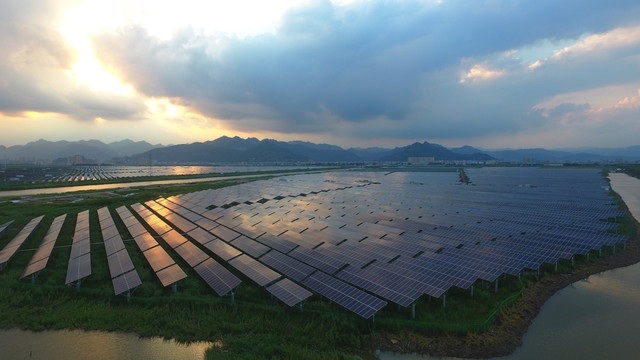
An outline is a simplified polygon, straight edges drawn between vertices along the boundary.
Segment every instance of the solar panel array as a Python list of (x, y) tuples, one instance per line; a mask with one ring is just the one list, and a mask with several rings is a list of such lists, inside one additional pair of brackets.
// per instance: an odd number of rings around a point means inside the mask
[(85, 210), (77, 214), (76, 224), (72, 244), (65, 283), (67, 285), (75, 282), (79, 282), (84, 278), (91, 275), (90, 234), (89, 211)]
[(4, 268), (10, 259), (18, 250), (28, 238), (29, 238), (44, 216), (40, 216), (33, 219), (0, 251), (0, 270), (4, 269)]
[[(220, 189), (200, 191), (132, 205), (133, 213), (123, 206), (116, 209), (127, 229), (165, 287), (187, 276), (158, 242), (160, 238), (190, 266), (220, 296), (230, 292), (242, 282), (231, 270), (239, 273), (288, 305), (295, 306), (316, 293), (365, 318), (370, 318), (389, 302), (408, 307), (423, 295), (440, 297), (452, 287), (467, 289), (479, 280), (494, 281), (503, 274), (517, 275), (524, 269), (539, 269), (541, 265), (625, 242), (628, 237), (615, 233), (618, 225), (612, 220), (625, 215), (608, 194), (608, 184), (597, 170), (584, 169), (556, 170), (529, 168), (480, 168), (466, 170), (472, 185), (462, 185), (456, 172), (397, 172), (391, 173), (356, 171), (298, 175), (258, 181)], [(108, 209), (103, 207), (98, 213), (115, 293), (125, 292), (141, 283)], [(78, 281), (91, 274), (88, 210), (78, 214), (69, 263), (66, 284)], [(64, 220), (57, 217), (25, 272), (26, 276), (49, 255)], [(0, 253), (2, 267), (40, 222), (41, 217), (31, 221)]]
[[(148, 207), (166, 219), (170, 219), (177, 230), (168, 232), (163, 235), (168, 238), (167, 243), (173, 243), (179, 250), (189, 243), (185, 238), (179, 235), (178, 231), (188, 231), (186, 234), (222, 260), (226, 262), (259, 286), (269, 286), (272, 290), (267, 291), (290, 306), (295, 305), (307, 298), (308, 291), (294, 283), (289, 284), (285, 282), (278, 286), (272, 287), (282, 276), (275, 267), (270, 268), (262, 263), (254, 259), (269, 251), (268, 247), (252, 239), (242, 235), (173, 202), (163, 198), (145, 203)], [(231, 245), (216, 236), (214, 232), (225, 238)]]
[[(456, 172), (403, 172), (387, 174), (379, 172), (350, 172), (301, 175), (249, 183), (222, 189), (201, 191), (159, 200), (166, 206), (196, 218), (216, 239), (210, 240), (200, 232), (193, 236), (209, 243), (224, 244), (245, 254), (240, 258), (254, 261), (366, 318), (371, 316), (389, 301), (406, 307), (423, 295), (439, 297), (453, 286), (466, 289), (479, 280), (494, 281), (502, 274), (518, 274), (524, 269), (537, 269), (544, 263), (550, 263), (626, 241), (626, 237), (615, 233), (617, 224), (604, 220), (624, 215), (606, 192), (606, 183), (597, 170), (552, 170), (529, 168), (484, 168), (466, 170), (473, 185), (461, 185)], [(224, 258), (232, 265), (242, 263), (235, 255)], [(257, 283), (263, 283), (259, 275), (252, 275)], [(267, 288), (279, 291), (276, 283)]]
[(134, 288), (142, 284), (142, 282), (125, 247), (122, 239), (108, 209), (104, 207), (97, 210), (106, 252), (111, 277), (115, 295), (126, 293), (128, 294)]
[[(219, 296), (223, 296), (227, 294), (237, 287), (242, 282), (238, 278), (217, 262), (173, 228), (167, 223), (149, 210), (149, 208), (155, 209), (164, 214), (168, 215), (173, 212), (162, 210), (166, 208), (155, 202), (150, 201), (145, 204), (150, 207), (148, 208), (138, 203), (133, 205), (132, 208), (176, 253), (188, 263), (198, 274)], [(173, 221), (178, 221), (175, 217)]]
[(63, 224), (66, 218), (66, 214), (64, 214), (55, 218), (52, 223), (47, 233), (25, 269), (21, 277), (22, 278), (32, 275), (35, 275), (45, 268), (48, 262), (50, 255), (57, 240)]
[(164, 287), (174, 284), (188, 276), (185, 273), (148, 232), (124, 205), (116, 209), (117, 212), (151, 267)]

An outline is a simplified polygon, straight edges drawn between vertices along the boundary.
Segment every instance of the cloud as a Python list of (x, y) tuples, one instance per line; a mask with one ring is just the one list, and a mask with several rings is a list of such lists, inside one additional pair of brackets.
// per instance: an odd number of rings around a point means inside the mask
[(67, 73), (75, 60), (75, 55), (58, 29), (63, 18), (66, 7), (73, 5), (77, 2), (37, 1), (9, 1), (4, 3), (0, 19), (0, 90), (0, 113), (9, 114), (18, 114), (24, 112), (34, 112), (66, 114), (80, 120), (91, 120), (97, 117), (112, 119), (127, 119), (136, 117), (145, 109), (137, 99), (90, 91), (86, 86), (80, 85)]
[(495, 70), (490, 68), (483, 64), (476, 64), (470, 69), (460, 81), (460, 83), (472, 82), (483, 81), (489, 81), (504, 76), (507, 72), (504, 70)]
[[(213, 118), (227, 120), (231, 127), (241, 131), (257, 130), (285, 133), (312, 133), (341, 128), (357, 137), (388, 135), (400, 137), (449, 137), (516, 132), (538, 126), (545, 119), (533, 116), (532, 108), (541, 101), (556, 94), (600, 85), (606, 82), (620, 81), (633, 64), (629, 62), (609, 74), (584, 77), (586, 73), (600, 74), (604, 64), (586, 61), (575, 70), (548, 62), (531, 66), (537, 73), (514, 58), (512, 50), (549, 38), (576, 39), (584, 34), (605, 32), (640, 18), (640, 5), (635, 1), (602, 2), (598, 1), (480, 1), (473, 4), (459, 0), (427, 4), (423, 2), (358, 2), (338, 7), (327, 1), (314, 1), (287, 12), (275, 33), (237, 38), (221, 35), (203, 35), (195, 29), (186, 29), (170, 40), (154, 38), (144, 28), (132, 26), (92, 38), (99, 57), (146, 96), (180, 98), (192, 109)], [(460, 85), (460, 71), (466, 75)]]

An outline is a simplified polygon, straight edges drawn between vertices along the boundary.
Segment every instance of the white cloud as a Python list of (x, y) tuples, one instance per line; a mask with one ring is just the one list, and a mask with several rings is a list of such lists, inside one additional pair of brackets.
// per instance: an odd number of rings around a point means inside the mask
[(575, 44), (556, 51), (552, 56), (552, 60), (564, 60), (577, 58), (582, 56), (596, 53), (599, 54), (608, 54), (617, 49), (626, 48), (640, 44), (640, 26), (617, 28), (607, 32), (592, 35), (580, 41)]
[(486, 64), (476, 64), (468, 71), (460, 81), (460, 83), (486, 81), (494, 80), (503, 76), (507, 73), (505, 70), (497, 70), (489, 68)]

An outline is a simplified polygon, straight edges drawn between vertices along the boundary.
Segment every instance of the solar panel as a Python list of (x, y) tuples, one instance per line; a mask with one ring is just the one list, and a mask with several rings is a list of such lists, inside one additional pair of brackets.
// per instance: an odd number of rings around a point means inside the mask
[(209, 231), (221, 225), (209, 219), (202, 217), (194, 223), (203, 228), (208, 231)]
[(90, 250), (89, 217), (89, 211), (85, 210), (77, 214), (76, 228), (74, 233), (68, 266), (66, 280), (65, 284), (76, 282), (85, 277), (91, 275)]
[(117, 277), (112, 279), (114, 290), (115, 295), (119, 295), (124, 293), (138, 286), (142, 283), (136, 271), (135, 270), (120, 275)]
[(168, 286), (173, 284), (187, 277), (183, 270), (176, 264), (174, 264), (155, 273), (161, 282), (164, 287)]
[(228, 262), (228, 263), (260, 286), (264, 286), (281, 277), (281, 275), (255, 260), (247, 255), (241, 255)]
[(300, 281), (310, 274), (316, 269), (299, 261), (291, 257), (276, 251), (271, 251), (260, 258), (260, 262), (265, 264), (288, 277), (296, 281)]
[(242, 254), (242, 252), (231, 246), (219, 239), (214, 240), (209, 242), (204, 245), (204, 246), (220, 258), (225, 261), (227, 261), (233, 258)]
[(178, 233), (174, 230), (170, 230), (172, 231), (167, 232), (162, 235), (161, 236), (164, 241), (171, 247), (175, 249), (176, 248), (186, 242), (187, 242), (187, 239), (183, 236)]
[(268, 251), (270, 251), (268, 247), (256, 241), (245, 236), (240, 236), (231, 242), (231, 245), (237, 248), (255, 258), (259, 257)]
[(158, 245), (143, 252), (143, 254), (154, 271), (154, 272), (158, 272), (163, 269), (175, 264), (174, 260), (165, 252), (163, 248)]
[(341, 268), (347, 265), (344, 261), (338, 260), (329, 256), (304, 247), (298, 247), (290, 253), (288, 255), (315, 268), (323, 271), (327, 273), (332, 274), (336, 272)]
[(296, 305), (303, 301), (312, 295), (312, 293), (288, 279), (285, 278), (273, 284), (266, 288), (266, 290), (286, 304), (291, 307)]
[(303, 281), (302, 284), (323, 296), (364, 318), (368, 319), (388, 303), (386, 302), (326, 274), (322, 272), (317, 271)]
[(3, 267), (22, 245), (31, 235), (44, 216), (40, 216), (31, 220), (0, 252), (0, 271)]
[(36, 273), (40, 271), (46, 267), (50, 255), (57, 240), (62, 227), (63, 223), (66, 218), (66, 214), (64, 214), (55, 218), (50, 227), (47, 233), (44, 237), (38, 249), (37, 249), (23, 273), (21, 278), (23, 278)]
[(214, 235), (223, 240), (227, 242), (229, 242), (235, 239), (241, 235), (241, 234), (224, 226), (220, 226), (210, 231), (214, 234)]
[(231, 291), (241, 283), (241, 281), (220, 264), (211, 258), (210, 258), (193, 268), (205, 282), (220, 296), (224, 296)]
[(106, 255), (109, 256), (115, 253), (124, 249), (125, 249), (124, 243), (123, 242), (119, 236), (120, 235), (115, 235), (114, 237), (107, 239), (104, 243), (106, 251)]
[(145, 251), (159, 244), (158, 243), (148, 232), (144, 233), (139, 235), (134, 238), (134, 239), (140, 250), (144, 252)]
[(196, 228), (186, 234), (188, 235), (199, 243), (203, 245), (215, 239), (216, 239), (216, 237), (208, 232), (201, 228)]
[(119, 233), (115, 225), (108, 225), (110, 226), (106, 228), (102, 227), (106, 224), (102, 222), (100, 223), (102, 230), (102, 235), (104, 240), (107, 240), (119, 235)]
[(196, 267), (195, 266), (209, 258), (209, 256), (191, 242), (188, 241), (173, 249), (192, 267)]
[(196, 228), (197, 226), (190, 221), (177, 214), (173, 213), (168, 214), (164, 217), (170, 222), (177, 228), (181, 230), (183, 232), (188, 232)]
[(156, 216), (152, 215), (145, 219), (145, 220), (157, 234), (162, 236), (163, 235), (168, 232), (173, 231), (173, 228), (169, 225)]
[(90, 253), (85, 253), (85, 254), (75, 258), (71, 259), (68, 264), (67, 276), (65, 282), (67, 285), (80, 280), (90, 275), (91, 275), (91, 260)]
[(128, 231), (132, 237), (136, 237), (142, 234), (147, 232), (147, 231), (139, 222), (138, 224), (136, 219), (132, 220), (137, 222), (135, 223), (130, 222), (129, 224), (125, 223), (127, 227)]
[(113, 254), (107, 257), (110, 273), (112, 279), (124, 273), (134, 270), (134, 266), (131, 260), (126, 251), (122, 251)]
[(260, 237), (257, 241), (271, 248), (279, 251), (285, 253), (289, 252), (298, 246), (296, 243), (284, 237), (280, 237), (272, 235), (265, 234)]

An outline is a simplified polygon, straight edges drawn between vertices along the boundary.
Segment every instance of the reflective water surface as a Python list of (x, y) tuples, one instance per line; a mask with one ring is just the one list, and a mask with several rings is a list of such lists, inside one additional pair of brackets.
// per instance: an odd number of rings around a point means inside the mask
[(90, 359), (95, 360), (110, 359), (129, 360), (150, 359), (183, 360), (204, 359), (204, 350), (212, 344), (203, 342), (187, 344), (181, 344), (159, 338), (139, 338), (136, 334), (89, 331), (70, 331), (66, 330), (54, 331), (33, 332), (16, 329), (0, 330), (0, 359), (36, 359), (59, 360), (73, 360)]

